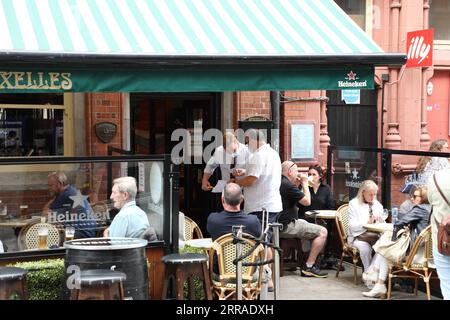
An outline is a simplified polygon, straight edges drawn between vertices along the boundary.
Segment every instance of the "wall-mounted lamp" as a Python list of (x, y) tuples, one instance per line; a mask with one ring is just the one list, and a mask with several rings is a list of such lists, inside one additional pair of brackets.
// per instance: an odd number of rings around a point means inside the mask
[(430, 95), (428, 96), (432, 95), (434, 86), (432, 82), (430, 80), (427, 84), (427, 95)]

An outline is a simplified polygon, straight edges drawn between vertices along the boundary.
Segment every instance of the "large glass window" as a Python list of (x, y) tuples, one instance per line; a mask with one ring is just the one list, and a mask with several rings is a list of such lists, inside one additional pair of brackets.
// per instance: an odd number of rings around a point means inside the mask
[(335, 1), (343, 11), (347, 13), (347, 15), (351, 18), (364, 30), (366, 30), (366, 1), (364, 0), (335, 0)]
[[(109, 197), (113, 179), (123, 176), (133, 176), (137, 179), (138, 192), (136, 196), (136, 204), (146, 213), (150, 226), (155, 229), (158, 239), (165, 240), (164, 233), (164, 217), (169, 209), (167, 202), (170, 198), (167, 193), (168, 186), (165, 165), (169, 160), (161, 156), (160, 160), (132, 161), (107, 163), (103, 162), (72, 163), (66, 164), (56, 163), (51, 165), (54, 172), (48, 172), (48, 164), (16, 165), (13, 173), (7, 170), (0, 170), (0, 178), (2, 185), (0, 192), (0, 253), (4, 250), (8, 252), (61, 248), (66, 240), (66, 231), (74, 227), (74, 239), (84, 238), (102, 237), (105, 230), (119, 211)], [(39, 243), (39, 233), (41, 229), (47, 230), (46, 243), (41, 247)], [(66, 182), (64, 187), (61, 183), (61, 177), (65, 177)], [(7, 169), (11, 165), (0, 165), (1, 168)]]
[(448, 21), (450, 20), (450, 0), (432, 0), (431, 2), (429, 16), (429, 26), (434, 29), (434, 39), (439, 40), (450, 41), (450, 30)]
[(72, 109), (64, 94), (0, 94), (0, 157), (29, 156), (55, 156), (72, 155), (71, 149), (73, 140), (71, 119)]

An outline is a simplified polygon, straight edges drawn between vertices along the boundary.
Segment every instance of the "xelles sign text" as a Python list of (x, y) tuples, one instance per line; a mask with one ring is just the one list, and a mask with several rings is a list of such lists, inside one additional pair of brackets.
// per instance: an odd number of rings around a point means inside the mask
[(37, 90), (35, 89), (44, 90), (68, 90), (72, 89), (72, 84), (71, 73), (65, 72), (35, 72), (13, 71), (0, 71), (0, 90)]

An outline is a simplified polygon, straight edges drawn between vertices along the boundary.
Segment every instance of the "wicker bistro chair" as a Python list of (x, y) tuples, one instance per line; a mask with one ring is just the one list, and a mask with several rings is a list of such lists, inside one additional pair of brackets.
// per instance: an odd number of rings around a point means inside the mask
[(203, 235), (200, 228), (199, 227), (196, 222), (195, 222), (190, 218), (186, 216), (184, 217), (184, 225), (185, 241), (199, 238), (203, 238)]
[[(212, 283), (212, 292), (221, 300), (226, 300), (235, 297), (236, 289), (236, 265), (232, 263), (236, 256), (236, 246), (233, 242), (233, 235), (230, 233), (222, 236), (214, 241), (209, 256), (210, 275)], [(257, 298), (261, 290), (263, 273), (263, 266), (260, 266), (257, 280), (253, 279), (256, 266), (242, 266), (242, 278), (243, 300), (252, 300)], [(250, 255), (242, 261), (248, 263), (253, 263), (264, 260), (264, 247), (260, 244)], [(255, 241), (244, 238), (243, 253), (248, 252), (251, 248), (255, 246)], [(219, 280), (213, 276), (213, 261), (215, 255), (217, 256), (219, 272)]]
[(53, 246), (60, 246), (61, 242), (61, 237), (60, 232), (56, 226), (52, 224), (46, 223), (34, 223), (36, 224), (29, 225), (21, 229), (18, 238), (18, 244), (19, 250), (39, 249), (39, 239), (38, 232), (39, 234), (39, 229), (44, 227), (48, 229), (47, 244), (48, 249)]
[(337, 210), (336, 219), (336, 224), (338, 232), (342, 247), (342, 253), (339, 265), (336, 274), (337, 278), (341, 269), (344, 257), (351, 257), (353, 262), (354, 270), (354, 282), (357, 286), (358, 282), (357, 269), (357, 264), (360, 257), (359, 249), (347, 243), (349, 222), (348, 219), (348, 203), (340, 206)]
[(433, 276), (433, 274), (435, 267), (433, 262), (432, 247), (431, 225), (429, 225), (418, 235), (405, 261), (397, 264), (390, 264), (389, 268), (387, 300), (391, 298), (392, 278), (413, 278), (415, 281), (415, 288), (414, 293), (417, 297), (418, 287), (418, 279), (422, 279), (425, 283), (428, 301), (431, 297), (430, 290), (430, 279), (434, 279), (438, 278), (435, 272)]

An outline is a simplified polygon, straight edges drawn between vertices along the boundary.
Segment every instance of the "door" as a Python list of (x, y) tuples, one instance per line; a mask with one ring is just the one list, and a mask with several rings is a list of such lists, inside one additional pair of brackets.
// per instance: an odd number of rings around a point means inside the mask
[(377, 147), (378, 126), (377, 103), (377, 94), (376, 90), (360, 90), (360, 104), (346, 104), (341, 98), (341, 90), (330, 90), (326, 92), (330, 100), (327, 105), (328, 133), (331, 140), (331, 144), (337, 146)]
[[(171, 141), (172, 132), (177, 129), (186, 129), (192, 134), (194, 127), (201, 128), (203, 132), (210, 128), (220, 128), (220, 93), (207, 93), (179, 94), (130, 94), (130, 102), (132, 118), (131, 136), (132, 150), (137, 154), (171, 154), (173, 149), (180, 141)], [(190, 164), (180, 164), (180, 178), (179, 207), (181, 211), (191, 218), (205, 231), (206, 219), (210, 212), (218, 210), (220, 206), (219, 198), (209, 192), (201, 191), (201, 181), (205, 163), (195, 163), (192, 154)], [(203, 141), (203, 150), (210, 141)]]
[[(378, 135), (377, 90), (360, 90), (360, 104), (346, 104), (341, 98), (341, 90), (334, 90), (326, 92), (329, 99), (327, 106), (328, 130), (332, 145), (337, 146), (364, 147), (377, 147)], [(338, 151), (334, 160), (335, 173), (331, 182), (334, 194), (342, 198), (352, 199), (357, 193), (360, 184), (363, 180), (372, 179), (381, 175), (380, 166), (380, 161), (376, 152), (348, 151)], [(378, 184), (380, 181), (376, 178)]]

